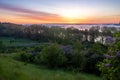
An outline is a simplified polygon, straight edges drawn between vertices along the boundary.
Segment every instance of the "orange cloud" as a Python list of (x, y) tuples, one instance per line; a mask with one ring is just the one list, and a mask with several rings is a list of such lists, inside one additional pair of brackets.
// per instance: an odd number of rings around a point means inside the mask
[[(10, 21), (19, 22), (20, 23), (24, 23), (26, 22), (29, 23), (27, 22), (31, 23), (29, 22), (33, 23), (34, 22), (39, 23), (37, 22), (42, 23), (54, 22), (52, 23), (57, 22), (64, 22), (64, 19), (60, 16), (56, 14), (49, 13), (40, 11), (36, 11), (27, 9), (19, 8), (14, 6), (2, 4), (0, 4), (0, 9), (6, 10), (12, 12), (13, 14), (14, 15), (8, 15), (10, 14), (5, 15), (8, 16), (13, 17), (13, 19), (8, 19), (8, 17), (5, 17), (0, 20), (6, 21), (4, 20)], [(17, 14), (14, 14), (14, 12), (16, 13), (17, 11)]]

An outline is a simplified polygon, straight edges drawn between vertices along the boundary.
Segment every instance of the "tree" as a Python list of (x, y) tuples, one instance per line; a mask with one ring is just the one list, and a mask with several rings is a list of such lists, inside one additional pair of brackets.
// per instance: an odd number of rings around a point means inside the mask
[(89, 33), (90, 37), (90, 41), (93, 42), (95, 42), (95, 38), (97, 38), (99, 34), (99, 27), (97, 26), (95, 27), (90, 28)]
[(83, 47), (80, 41), (76, 41), (73, 45), (73, 54), (72, 52), (71, 57), (69, 63), (72, 65), (69, 65), (73, 68), (75, 69), (73, 70), (82, 71), (84, 64), (86, 59), (83, 53)]
[(106, 54), (103, 55), (105, 55), (105, 59), (101, 62), (98, 64), (99, 70), (103, 73), (101, 73), (104, 79), (107, 80), (120, 80), (120, 75), (119, 77), (120, 73), (120, 33), (119, 31), (116, 35), (116, 40), (114, 43), (112, 40), (113, 40), (111, 36), (111, 38), (108, 38), (109, 42), (111, 41), (111, 43), (111, 44), (107, 46), (109, 46), (108, 51)]
[(41, 51), (40, 56), (41, 62), (51, 68), (54, 68), (59, 67), (63, 65), (65, 63), (66, 59), (65, 55), (64, 55), (62, 50), (55, 44), (51, 44), (51, 45), (45, 48)]

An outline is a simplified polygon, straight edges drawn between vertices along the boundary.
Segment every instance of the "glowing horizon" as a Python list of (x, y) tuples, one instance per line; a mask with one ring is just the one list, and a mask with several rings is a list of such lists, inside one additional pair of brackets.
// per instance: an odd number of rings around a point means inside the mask
[(73, 0), (52, 0), (26, 0), (22, 1), (18, 0), (11, 0), (13, 1), (7, 0), (1, 0), (0, 3), (0, 21), (3, 22), (8, 22), (24, 24), (36, 24), (43, 23), (118, 23), (120, 20), (120, 4), (119, 6), (120, 0)]

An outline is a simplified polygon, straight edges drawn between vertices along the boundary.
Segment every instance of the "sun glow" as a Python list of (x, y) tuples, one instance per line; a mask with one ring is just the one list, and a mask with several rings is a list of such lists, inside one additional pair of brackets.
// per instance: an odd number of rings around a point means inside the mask
[(80, 13), (79, 15), (80, 12), (77, 10), (65, 10), (61, 11), (61, 16), (68, 18), (76, 18), (80, 17)]
[(74, 8), (75, 9), (71, 8), (68, 8), (70, 9), (65, 9), (59, 10), (59, 13), (62, 17), (70, 19), (84, 19), (86, 16), (86, 12), (82, 10)]

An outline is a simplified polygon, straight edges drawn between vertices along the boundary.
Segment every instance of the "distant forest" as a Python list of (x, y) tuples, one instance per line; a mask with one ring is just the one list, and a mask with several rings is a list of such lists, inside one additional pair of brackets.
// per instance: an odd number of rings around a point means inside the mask
[[(99, 26), (95, 26), (91, 28), (88, 30), (89, 29), (83, 30), (79, 30), (73, 27), (67, 28), (67, 29), (55, 26), (51, 27), (49, 27), (42, 25), (30, 25), (28, 26), (15, 24), (9, 23), (0, 23), (0, 36), (7, 37), (24, 38), (26, 38), (34, 40), (41, 42), (55, 42), (61, 44), (71, 44), (78, 40), (82, 42), (83, 41), (88, 41), (93, 42), (97, 41), (101, 43), (104, 43), (105, 39), (103, 39), (107, 36), (114, 36), (114, 33), (116, 33), (120, 31), (120, 28), (110, 27), (104, 27), (100, 28)], [(101, 39), (97, 40), (95, 40), (99, 37)]]

